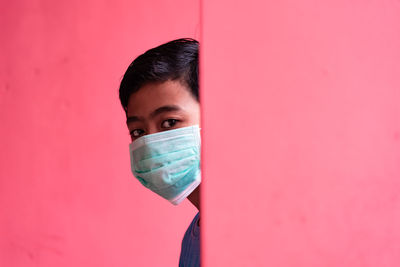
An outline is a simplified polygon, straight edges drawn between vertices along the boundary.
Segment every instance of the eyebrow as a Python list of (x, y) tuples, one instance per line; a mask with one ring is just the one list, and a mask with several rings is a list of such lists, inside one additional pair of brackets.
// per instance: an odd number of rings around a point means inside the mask
[[(167, 105), (158, 108), (151, 113), (150, 116), (152, 118), (162, 113), (174, 111), (180, 111), (182, 110), (179, 106), (175, 105)], [(143, 120), (143, 118), (136, 116), (129, 116), (131, 117), (127, 117), (126, 123), (128, 124), (129, 123)]]

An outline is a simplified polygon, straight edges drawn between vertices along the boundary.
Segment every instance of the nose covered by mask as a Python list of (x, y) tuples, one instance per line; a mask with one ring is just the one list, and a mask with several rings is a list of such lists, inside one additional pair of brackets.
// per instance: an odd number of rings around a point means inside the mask
[(198, 125), (186, 127), (151, 134), (143, 136), (134, 141), (129, 145), (131, 164), (131, 169), (134, 176), (147, 188), (176, 205), (182, 202), (186, 197), (192, 193), (201, 182), (200, 161), (200, 129)]

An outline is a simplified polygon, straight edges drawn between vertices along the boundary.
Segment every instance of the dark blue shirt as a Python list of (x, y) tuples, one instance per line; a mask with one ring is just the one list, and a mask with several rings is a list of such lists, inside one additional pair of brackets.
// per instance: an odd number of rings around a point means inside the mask
[(198, 212), (189, 226), (184, 236), (182, 243), (181, 252), (180, 256), (179, 267), (200, 267), (200, 229), (198, 221), (199, 221), (199, 214)]

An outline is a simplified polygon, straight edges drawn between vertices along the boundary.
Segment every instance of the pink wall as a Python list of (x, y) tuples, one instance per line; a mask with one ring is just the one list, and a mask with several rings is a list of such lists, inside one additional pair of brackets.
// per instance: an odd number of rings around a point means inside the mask
[(394, 0), (350, 1), (346, 0), (254, 1), (203, 0), (202, 79), (203, 137), (203, 206), (202, 210), (203, 266), (253, 266), (294, 267), (311, 266), (370, 267), (400, 266), (400, 2)]
[(26, 1), (0, 1), (0, 27), (1, 31), (0, 54), (0, 120), (1, 124), (0, 157), (0, 266), (8, 267), (117, 266), (177, 266), (181, 240), (186, 229), (196, 211), (189, 203), (174, 207), (141, 186), (130, 174), (128, 145), (130, 140), (118, 98), (118, 86), (124, 72), (133, 58), (151, 47), (179, 37), (199, 37), (199, 2), (183, 0), (173, 1), (112, 1)]
[[(202, 223), (204, 266), (398, 266), (400, 262), (400, 72), (400, 7), (399, 1), (277, 1), (241, 2), (203, 0), (202, 87), (204, 149), (203, 158), (204, 171)], [(129, 139), (117, 97), (118, 84), (125, 69), (132, 59), (147, 48), (181, 36), (199, 37), (198, 2), (178, 0), (172, 6), (166, 1), (20, 1), (1, 1), (0, 83), (0, 120), (1, 124), (0, 159), (0, 266), (177, 266), (181, 237), (196, 211), (187, 202), (177, 209), (140, 186), (130, 174), (128, 152)]]

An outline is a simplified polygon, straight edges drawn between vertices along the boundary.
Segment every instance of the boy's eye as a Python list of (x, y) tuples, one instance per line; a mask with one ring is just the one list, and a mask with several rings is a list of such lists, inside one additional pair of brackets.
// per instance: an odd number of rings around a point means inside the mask
[(164, 128), (170, 128), (175, 126), (175, 124), (179, 121), (175, 119), (168, 119), (164, 121), (163, 120), (161, 127)]
[(135, 129), (131, 131), (130, 134), (132, 138), (136, 138), (142, 135), (144, 132), (142, 129)]

